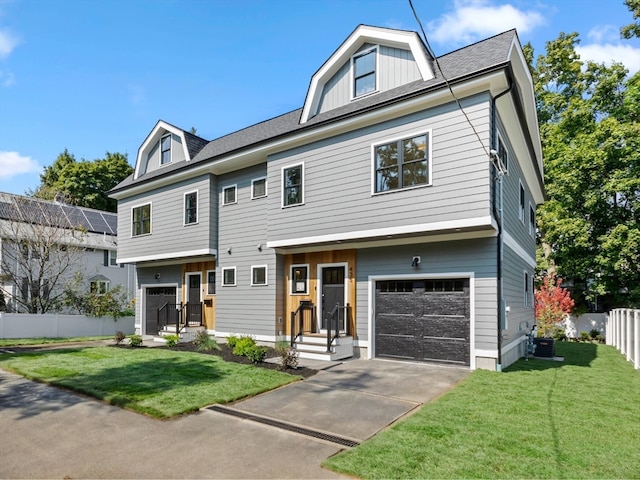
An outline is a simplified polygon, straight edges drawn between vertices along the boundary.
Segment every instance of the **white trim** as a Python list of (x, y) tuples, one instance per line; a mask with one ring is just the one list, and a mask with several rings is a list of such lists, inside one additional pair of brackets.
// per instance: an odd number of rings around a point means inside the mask
[[(288, 295), (309, 295), (310, 271), (310, 263), (304, 264), (291, 264), (289, 271), (289, 276)], [(294, 280), (293, 273), (293, 269), (296, 267), (306, 267), (307, 271), (305, 282), (305, 292), (293, 292), (293, 284)]]
[(216, 269), (212, 269), (210, 270), (206, 270), (206, 283), (207, 287), (205, 291), (205, 296), (211, 297), (216, 295), (217, 290), (215, 280), (213, 284), (214, 289), (214, 293), (209, 293), (209, 286), (210, 284), (209, 279), (209, 275), (212, 271), (213, 272), (215, 277), (217, 277), (216, 273)]
[(267, 242), (267, 248), (277, 248), (281, 247), (305, 245), (317, 243), (345, 241), (376, 237), (386, 237), (396, 235), (411, 234), (433, 232), (444, 230), (453, 230), (467, 228), (489, 227), (497, 231), (498, 227), (494, 219), (490, 216), (485, 216), (456, 220), (390, 227), (379, 228), (340, 233), (320, 235), (307, 237), (294, 238)]
[[(221, 193), (222, 197), (221, 202), (220, 202), (222, 206), (237, 204), (238, 202), (238, 191), (237, 184), (230, 184), (223, 187), (222, 186)], [(230, 189), (233, 188), (235, 192), (234, 196), (235, 200), (232, 202), (226, 202), (226, 198), (225, 191)]]
[[(381, 195), (423, 187), (429, 186), (433, 186), (432, 177), (432, 128), (424, 130), (417, 130), (414, 132), (391, 138), (371, 144), (371, 196)], [(376, 191), (376, 160), (375, 151), (377, 147), (388, 144), (413, 138), (422, 135), (427, 135), (427, 145), (428, 179), (427, 183), (412, 186), (387, 190), (379, 192)], [(402, 175), (400, 171), (397, 174)]]
[[(138, 150), (134, 174), (134, 179), (139, 178), (141, 174), (140, 170), (142, 165), (142, 155), (148, 151), (149, 147), (159, 141), (161, 137), (166, 135), (164, 133), (160, 133), (161, 129), (177, 136), (181, 139), (181, 143), (185, 160), (190, 161), (189, 153), (186, 144), (186, 140), (183, 131), (161, 120), (159, 120), (147, 136)], [(148, 158), (145, 163), (148, 170)]]
[[(159, 167), (163, 167), (171, 164), (173, 159), (172, 160), (173, 141), (171, 132), (162, 135), (159, 140)], [(163, 156), (162, 141), (168, 137), (169, 139), (169, 160), (167, 163), (163, 163)]]
[[(257, 199), (264, 198), (268, 196), (268, 183), (267, 178), (268, 177), (264, 176), (263, 177), (259, 177), (251, 180), (251, 198), (252, 200)], [(264, 195), (258, 196), (254, 196), (254, 183), (261, 180), (264, 180), (265, 184), (265, 191)]]
[[(510, 351), (517, 347), (523, 342), (524, 342), (526, 338), (526, 334), (514, 339), (514, 340), (506, 346), (502, 346), (502, 354), (508, 353)], [(497, 350), (496, 352), (496, 359), (497, 357)]]
[[(147, 202), (136, 205), (132, 205), (130, 211), (130, 238), (137, 238), (147, 236), (152, 234), (153, 230), (153, 211), (152, 201)], [(137, 235), (133, 235), (133, 225), (134, 221), (133, 220), (134, 216), (133, 211), (134, 209), (139, 208), (146, 206), (149, 205), (150, 209), (149, 218), (149, 224), (150, 222), (149, 232)], [(119, 263), (124, 263), (123, 261)]]
[[(350, 59), (350, 96), (351, 102), (374, 94), (379, 93), (379, 45), (375, 45), (363, 50), (355, 52)], [(355, 89), (355, 59), (367, 55), (373, 51), (375, 55), (374, 65), (374, 89), (361, 95), (356, 96)]]
[(441, 272), (439, 273), (426, 273), (404, 274), (380, 275), (372, 275), (368, 276), (367, 299), (368, 310), (367, 315), (367, 326), (369, 343), (367, 353), (367, 359), (375, 358), (374, 354), (375, 350), (375, 285), (377, 281), (394, 280), (444, 279), (453, 278), (469, 278), (469, 301), (470, 307), (469, 312), (470, 334), (469, 355), (470, 363), (469, 367), (472, 371), (476, 369), (476, 359), (477, 351), (475, 347), (475, 326), (476, 322), (475, 315), (475, 272)]
[(179, 283), (155, 283), (153, 284), (141, 284), (140, 287), (141, 296), (140, 315), (141, 320), (140, 327), (140, 331), (142, 335), (146, 335), (146, 289), (151, 288), (176, 287), (176, 304), (179, 303), (178, 297), (180, 289)]
[[(221, 285), (222, 287), (226, 287), (237, 286), (237, 268), (238, 267), (235, 266), (231, 267), (222, 267), (221, 270), (222, 275), (221, 278)], [(224, 284), (225, 278), (224, 272), (227, 270), (233, 270), (234, 272), (234, 283), (232, 284)]]
[(136, 257), (118, 258), (118, 263), (134, 263), (158, 260), (175, 259), (185, 257), (209, 255), (213, 256), (217, 256), (217, 249), (197, 249), (199, 250), (171, 252), (162, 254), (154, 254)]
[[(281, 167), (281, 208), (287, 208), (299, 206), (305, 204), (305, 173), (304, 162), (301, 162)], [(301, 167), (301, 202), (299, 203), (289, 205), (285, 205), (285, 170), (296, 168), (297, 167)]]
[[(199, 189), (188, 191), (183, 193), (183, 226), (188, 226), (195, 225), (199, 223)], [(186, 196), (195, 193), (196, 195), (196, 218), (195, 222), (190, 223), (186, 223)]]
[(183, 295), (185, 299), (186, 304), (189, 300), (189, 292), (190, 288), (189, 281), (189, 277), (198, 275), (200, 282), (199, 294), (200, 300), (198, 301), (203, 302), (203, 291), (202, 272), (185, 272), (185, 291), (183, 291)]
[[(535, 225), (536, 213), (532, 203), (530, 201), (529, 203), (529, 233), (534, 239), (535, 237)], [(533, 214), (533, 219), (532, 216), (532, 212)]]
[[(495, 359), (497, 362), (498, 356), (498, 350), (496, 349), (476, 349), (475, 352), (474, 359), (475, 361), (475, 357), (482, 357)], [(503, 351), (504, 353), (504, 349), (503, 347)]]
[[(251, 271), (250, 286), (268, 286), (268, 267), (265, 263), (265, 265), (252, 265), (251, 267)], [(264, 268), (265, 270), (265, 283), (254, 283), (254, 269), (256, 269), (257, 268)]]
[(504, 244), (512, 250), (530, 266), (530, 267), (535, 268), (536, 266), (536, 262), (535, 257), (531, 256), (508, 232), (504, 231), (503, 234), (503, 238)]

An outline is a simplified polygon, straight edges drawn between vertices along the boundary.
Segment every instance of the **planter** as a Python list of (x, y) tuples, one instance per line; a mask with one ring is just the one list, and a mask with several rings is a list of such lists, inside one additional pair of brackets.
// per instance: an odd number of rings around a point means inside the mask
[(555, 340), (551, 338), (536, 337), (538, 338), (534, 338), (535, 350), (534, 355), (538, 357), (548, 357), (552, 358), (555, 357)]

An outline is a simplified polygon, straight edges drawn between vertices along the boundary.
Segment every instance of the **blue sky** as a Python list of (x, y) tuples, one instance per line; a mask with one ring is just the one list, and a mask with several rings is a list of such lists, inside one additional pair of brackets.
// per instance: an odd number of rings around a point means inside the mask
[[(209, 140), (301, 107), (312, 75), (359, 24), (414, 30), (419, 29), (407, 0), (243, 0), (0, 0), (0, 191), (22, 194), (38, 186), (40, 172), (66, 148), (79, 160), (103, 158), (106, 151), (126, 153), (132, 165), (140, 145), (159, 118), (186, 130), (195, 126), (199, 135)], [(531, 42), (539, 54), (544, 51), (545, 42), (556, 38), (560, 32), (580, 32), (582, 57), (599, 61), (621, 60), (632, 72), (640, 70), (640, 41), (619, 40), (619, 27), (632, 22), (632, 15), (621, 0), (412, 0), (437, 56), (514, 27), (523, 43)]]

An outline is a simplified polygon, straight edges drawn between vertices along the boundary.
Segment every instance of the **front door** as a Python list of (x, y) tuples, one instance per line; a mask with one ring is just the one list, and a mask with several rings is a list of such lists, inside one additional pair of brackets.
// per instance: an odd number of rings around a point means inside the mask
[(337, 318), (339, 331), (345, 331), (344, 307), (345, 301), (345, 266), (322, 267), (322, 299), (320, 322), (320, 329), (326, 331), (329, 325), (330, 318)]
[(188, 324), (200, 324), (202, 319), (201, 292), (201, 279), (200, 274), (193, 274), (188, 276), (188, 283), (187, 312), (186, 310)]

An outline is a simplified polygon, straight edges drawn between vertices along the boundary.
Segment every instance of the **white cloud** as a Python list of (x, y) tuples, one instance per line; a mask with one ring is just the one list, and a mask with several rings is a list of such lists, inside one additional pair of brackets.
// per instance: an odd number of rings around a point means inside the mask
[(534, 10), (523, 11), (508, 3), (497, 4), (492, 0), (455, 0), (453, 12), (445, 14), (439, 19), (428, 24), (427, 33), (429, 38), (439, 43), (445, 43), (459, 45), (471, 43), (483, 38), (514, 28), (521, 34), (526, 33), (545, 23), (545, 18), (542, 13)]
[(19, 38), (6, 29), (0, 29), (0, 59), (7, 58), (19, 43)]
[(640, 49), (627, 44), (611, 44), (613, 43), (598, 44), (594, 43), (588, 45), (576, 46), (576, 50), (582, 61), (593, 61), (599, 63), (603, 63), (610, 65), (613, 61), (621, 63), (627, 68), (632, 75), (640, 70)]
[(587, 35), (588, 39), (595, 43), (615, 42), (620, 39), (620, 28), (612, 25), (600, 25), (591, 29)]
[(17, 152), (5, 151), (0, 151), (0, 177), (4, 180), (8, 180), (18, 175), (33, 173), (39, 173), (42, 167), (38, 163), (38, 162), (29, 157), (23, 156)]

